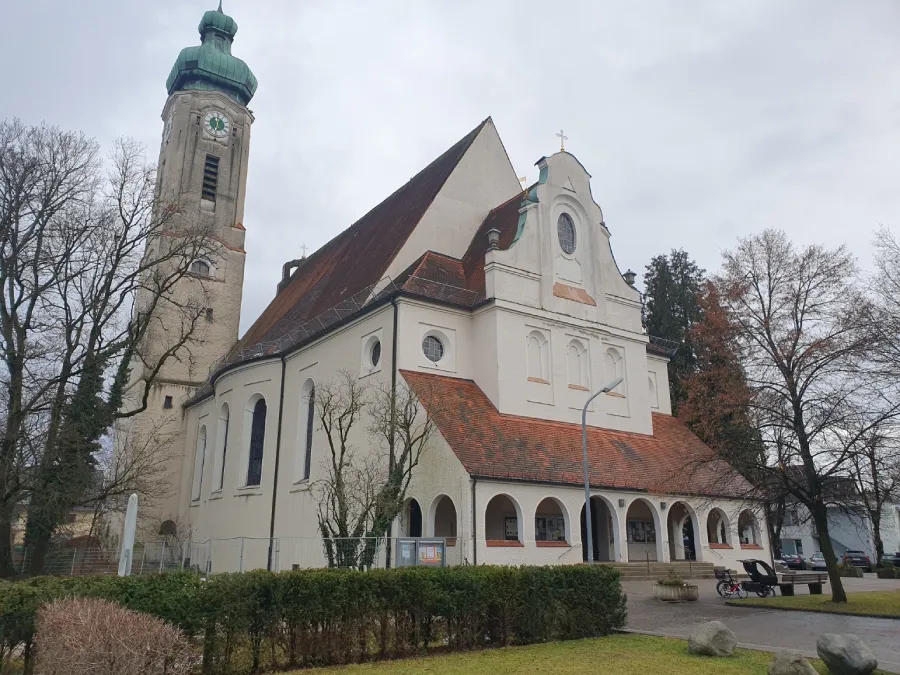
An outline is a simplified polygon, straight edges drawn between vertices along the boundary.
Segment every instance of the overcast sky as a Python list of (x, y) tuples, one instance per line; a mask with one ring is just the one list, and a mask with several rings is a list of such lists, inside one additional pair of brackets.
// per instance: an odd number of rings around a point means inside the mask
[[(534, 181), (536, 159), (558, 149), (557, 130), (564, 128), (568, 146), (592, 175), (592, 189), (613, 235), (612, 246), (619, 266), (641, 272), (652, 255), (683, 247), (708, 271), (718, 268), (721, 253), (740, 237), (769, 226), (782, 227), (798, 243), (848, 244), (865, 269), (871, 264), (870, 238), (878, 224), (900, 225), (900, 4), (892, 0), (858, 2), (758, 0), (575, 2), (425, 1), (225, 0), (224, 8), (240, 25), (232, 52), (247, 62), (258, 78), (245, 219), (247, 259), (242, 326), (244, 331), (273, 296), (283, 261), (298, 256), (304, 243), (313, 251), (357, 219), (490, 114), (518, 173)], [(85, 131), (107, 147), (117, 135), (137, 137), (155, 160), (160, 140), (166, 76), (180, 48), (198, 43), (197, 22), (216, 0), (0, 0), (0, 61), (3, 65), (0, 115)]]

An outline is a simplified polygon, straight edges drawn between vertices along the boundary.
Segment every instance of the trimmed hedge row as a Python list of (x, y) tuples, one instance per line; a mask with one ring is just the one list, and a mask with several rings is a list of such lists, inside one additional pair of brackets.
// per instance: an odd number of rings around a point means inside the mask
[(202, 651), (203, 674), (262, 672), (293, 667), (326, 665), (397, 657), (434, 649), (459, 650), (605, 635), (624, 625), (627, 612), (618, 572), (606, 566), (577, 566), (547, 567), (489, 567), (409, 568), (363, 572), (340, 570), (305, 570), (279, 573), (257, 572), (215, 575), (206, 580), (187, 572), (145, 577), (40, 578), (0, 586), (0, 659), (22, 650), (30, 661), (36, 612), (43, 603), (65, 596), (101, 597), (177, 624)]

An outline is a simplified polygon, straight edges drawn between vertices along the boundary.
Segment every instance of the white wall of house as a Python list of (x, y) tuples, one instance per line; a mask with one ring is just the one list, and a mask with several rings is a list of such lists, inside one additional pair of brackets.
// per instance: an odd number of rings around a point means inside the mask
[[(851, 512), (837, 507), (830, 507), (828, 511), (829, 517), (829, 534), (836, 554), (840, 556), (847, 550), (861, 550), (867, 553), (871, 560), (875, 561), (875, 548), (870, 519), (857, 510)], [(798, 553), (808, 558), (821, 550), (815, 528), (804, 507), (797, 507), (798, 515), (798, 524), (784, 525), (781, 534), (782, 550), (786, 553)], [(886, 552), (900, 551), (900, 505), (888, 504), (883, 508), (881, 520), (881, 536)]]

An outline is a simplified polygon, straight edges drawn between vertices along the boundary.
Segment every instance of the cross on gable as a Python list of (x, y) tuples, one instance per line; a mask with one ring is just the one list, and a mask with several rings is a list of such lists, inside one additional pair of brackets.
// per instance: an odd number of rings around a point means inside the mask
[(560, 151), (562, 152), (565, 151), (564, 145), (564, 141), (569, 139), (568, 138), (568, 137), (564, 135), (564, 133), (562, 129), (555, 135), (560, 138), (561, 147)]

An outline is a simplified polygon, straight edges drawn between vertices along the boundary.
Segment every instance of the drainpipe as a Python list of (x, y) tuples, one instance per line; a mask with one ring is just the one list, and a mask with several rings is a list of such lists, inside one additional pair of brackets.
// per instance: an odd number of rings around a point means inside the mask
[(474, 474), (472, 477), (471, 497), (472, 509), (472, 530), (473, 552), (473, 565), (477, 565), (477, 522), (476, 499), (476, 490), (477, 478)]
[[(391, 376), (391, 418), (390, 422), (391, 430), (391, 435), (389, 448), (392, 458), (394, 455), (395, 439), (396, 407), (397, 367), (398, 343), (398, 305), (396, 295), (390, 299), (393, 307), (392, 347)], [(393, 525), (392, 523), (388, 530), (385, 564), (386, 568), (391, 568), (391, 563), (392, 533)]]
[(281, 442), (286, 366), (285, 354), (281, 354), (281, 375), (276, 440), (274, 475), (270, 526), (269, 547), (268, 551), (267, 570), (273, 571), (274, 537), (276, 506)]

